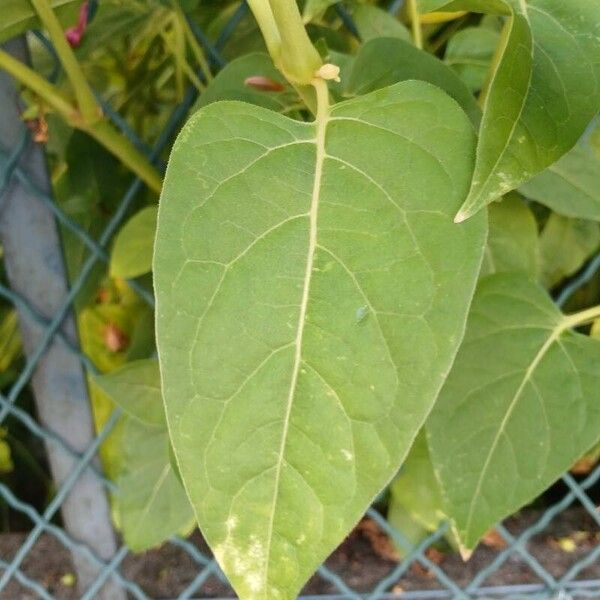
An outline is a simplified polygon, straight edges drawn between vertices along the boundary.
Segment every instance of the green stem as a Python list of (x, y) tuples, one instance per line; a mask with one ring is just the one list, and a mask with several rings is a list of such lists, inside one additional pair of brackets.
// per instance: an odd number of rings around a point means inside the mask
[(247, 0), (249, 6), (258, 24), (266, 44), (269, 53), (275, 64), (278, 64), (281, 51), (281, 37), (271, 8), (268, 0)]
[(417, 0), (408, 0), (408, 9), (410, 17), (411, 22), (412, 34), (414, 43), (417, 48), (423, 49), (423, 39), (421, 25), (420, 16), (418, 8)]
[(73, 52), (66, 39), (61, 25), (51, 7), (49, 0), (29, 0), (33, 6), (50, 37), (61, 63), (72, 86), (83, 121), (88, 124), (98, 121), (101, 117), (101, 111), (81, 68)]
[(249, 4), (259, 25), (271, 56), (276, 66), (292, 84), (296, 86), (311, 85), (316, 73), (322, 64), (321, 58), (308, 36), (301, 17), (296, 0), (249, 0)]
[(203, 50), (196, 39), (190, 27), (186, 16), (177, 0), (171, 0), (171, 4), (182, 26), (185, 36), (193, 54), (199, 66), (202, 70), (205, 76), (207, 81), (211, 81), (213, 77), (207, 60)]
[(596, 306), (577, 313), (570, 315), (565, 318), (565, 329), (574, 328), (591, 322), (599, 318), (600, 318), (600, 305)]
[(0, 69), (4, 70), (20, 83), (31, 90), (41, 98), (51, 107), (63, 116), (67, 121), (72, 122), (77, 119), (77, 110), (70, 102), (57, 88), (35, 72), (35, 71), (0, 48)]

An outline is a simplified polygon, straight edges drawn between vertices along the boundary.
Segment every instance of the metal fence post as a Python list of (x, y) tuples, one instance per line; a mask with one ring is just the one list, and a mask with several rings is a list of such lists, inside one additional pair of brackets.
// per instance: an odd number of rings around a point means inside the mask
[[(4, 249), (4, 260), (11, 287), (25, 299), (41, 316), (51, 319), (60, 309), (69, 290), (58, 228), (50, 210), (13, 177), (8, 183), (0, 200), (0, 240)], [(60, 340), (54, 339), (37, 363), (31, 380), (39, 419), (43, 426), (57, 434), (75, 451), (83, 453), (95, 438), (84, 370), (78, 358)], [(110, 519), (109, 505), (103, 482), (87, 468), (72, 489), (61, 507), (65, 528), (74, 539), (85, 544), (101, 559), (109, 561), (116, 551), (116, 542)], [(15, 148), (24, 133), (20, 115), (18, 91), (13, 81), (4, 73), (0, 71), (0, 139), (11, 148)], [(18, 165), (39, 189), (50, 192), (51, 187), (42, 147), (29, 142), (19, 159)], [(54, 480), (59, 487), (77, 465), (75, 458), (53, 445), (47, 444), (47, 451)], [(21, 310), (19, 317), (26, 356), (30, 361), (44, 333), (42, 327)], [(99, 570), (82, 556), (73, 555), (81, 593), (97, 578)], [(19, 37), (5, 44), (4, 48), (22, 61), (28, 62), (29, 57), (25, 37)], [(110, 580), (95, 597), (104, 600), (126, 600), (125, 592)], [(60, 330), (63, 336), (77, 346), (75, 319), (68, 313)]]

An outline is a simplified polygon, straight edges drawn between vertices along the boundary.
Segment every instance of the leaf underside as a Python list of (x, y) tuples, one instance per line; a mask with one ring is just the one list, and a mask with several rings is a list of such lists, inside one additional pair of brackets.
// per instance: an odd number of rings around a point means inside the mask
[(157, 306), (157, 335), (167, 419), (181, 475), (201, 529), (240, 598), (293, 598), (317, 566), (334, 549), (397, 470), (428, 413), (458, 348), (485, 243), (486, 224), (484, 214), (458, 227), (451, 220), (467, 191), (474, 157), (474, 134), (467, 118), (454, 101), (432, 85), (408, 81), (335, 106), (327, 117), (311, 124), (296, 122), (258, 107), (230, 102), (212, 104), (196, 113), (176, 139), (160, 204), (154, 266)]
[(523, 276), (501, 274), (485, 278), (478, 288), (469, 317), (464, 342), (427, 424), (428, 437), (434, 465), (442, 486), (447, 512), (455, 521), (459, 535), (467, 548), (473, 548), (483, 534), (500, 520), (533, 499), (550, 485), (598, 440), (600, 431), (600, 341), (567, 329), (563, 316), (543, 289)]

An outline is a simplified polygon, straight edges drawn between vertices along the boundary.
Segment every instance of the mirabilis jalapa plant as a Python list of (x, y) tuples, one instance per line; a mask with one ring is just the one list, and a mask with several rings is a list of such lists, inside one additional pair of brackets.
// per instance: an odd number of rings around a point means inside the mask
[[(293, 599), (309, 576), (359, 519), (373, 499), (398, 471), (419, 431), (424, 430), (445, 510), (465, 551), (471, 550), (489, 527), (536, 496), (597, 441), (600, 434), (600, 342), (576, 330), (600, 317), (600, 305), (565, 317), (542, 288), (522, 274), (497, 274), (478, 280), (486, 245), (488, 205), (554, 163), (574, 145), (600, 107), (600, 4), (586, 0), (423, 0), (412, 9), (494, 13), (506, 21), (482, 100), (483, 114), (458, 98), (451, 85), (431, 75), (370, 85), (369, 92), (332, 105), (328, 82), (338, 77), (338, 68), (324, 62), (308, 38), (295, 0), (250, 0), (273, 62), (315, 115), (312, 123), (297, 121), (255, 105), (218, 101), (195, 112), (173, 146), (160, 203), (154, 259), (158, 349), (169, 434), (180, 474), (198, 522), (221, 567), (242, 599)], [(388, 57), (366, 65), (362, 52), (377, 56), (366, 44), (347, 79), (358, 90)]]

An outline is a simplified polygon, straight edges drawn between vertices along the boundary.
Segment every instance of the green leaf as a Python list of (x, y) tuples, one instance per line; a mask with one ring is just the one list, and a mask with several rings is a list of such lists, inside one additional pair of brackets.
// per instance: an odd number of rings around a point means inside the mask
[(457, 0), (443, 6), (444, 10), (471, 10), (479, 12), (509, 15), (498, 54), (494, 62), (491, 82), (485, 93), (484, 113), (480, 129), (476, 166), (469, 195), (457, 215), (457, 221), (464, 220), (494, 200), (540, 173), (572, 148), (598, 110), (600, 103), (600, 3), (587, 0), (572, 0), (567, 3), (562, 0)]
[(441, 491), (432, 466), (427, 440), (423, 429), (417, 437), (406, 460), (403, 464), (400, 473), (391, 484), (391, 496), (393, 503), (401, 505), (425, 530), (430, 532), (436, 530), (445, 518), (442, 501)]
[[(5, 41), (11, 38), (41, 26), (37, 14), (33, 8), (29, 0), (2, 0), (2, 16), (0, 20), (0, 43)], [(65, 26), (70, 25), (75, 25), (81, 2), (80, 0), (50, 0), (50, 3), (57, 16)]]
[(19, 328), (17, 311), (13, 309), (0, 312), (0, 374), (8, 370), (15, 360), (22, 353), (22, 342)]
[(356, 58), (345, 92), (346, 96), (358, 96), (402, 81), (414, 79), (425, 81), (440, 88), (457, 101), (469, 116), (474, 124), (479, 124), (481, 112), (474, 98), (467, 87), (452, 70), (441, 61), (432, 55), (416, 48), (412, 44), (398, 38), (378, 38), (370, 41), (362, 46)]
[(177, 533), (188, 535), (194, 527), (193, 512), (182, 486), (172, 468), (169, 458), (169, 438), (165, 428), (147, 426), (134, 419), (126, 419), (123, 436), (123, 448), (124, 472), (118, 481), (119, 493), (115, 495), (120, 516), (123, 535), (128, 546), (135, 552), (140, 552), (161, 544)]
[(496, 30), (485, 27), (469, 27), (459, 31), (449, 40), (443, 61), (453, 69), (472, 92), (479, 92), (485, 85), (491, 65), (493, 56), (500, 39), (500, 34)]
[(335, 548), (398, 469), (430, 409), (457, 350), (485, 242), (485, 215), (462, 226), (452, 225), (452, 215), (467, 191), (475, 144), (471, 124), (455, 102), (434, 86), (411, 80), (335, 106), (313, 123), (297, 122), (255, 106), (228, 102), (209, 105), (194, 115), (176, 139), (161, 198), (154, 267), (157, 302), (157, 336), (167, 420), (181, 474), (205, 537), (240, 598), (292, 599), (318, 565)]
[(505, 272), (519, 272), (529, 275), (533, 278), (538, 277), (540, 259), (539, 254), (538, 231), (536, 220), (532, 212), (523, 201), (518, 194), (511, 193), (500, 202), (491, 204), (488, 211), (489, 219), (489, 229), (488, 240), (482, 268), (481, 276)]
[(116, 236), (110, 259), (110, 276), (128, 279), (143, 275), (151, 271), (152, 267), (153, 242), (156, 229), (157, 214), (158, 210), (156, 206), (149, 206), (136, 213), (120, 230)]
[(562, 315), (543, 289), (523, 276), (511, 275), (494, 275), (483, 280), (478, 288), (469, 318), (464, 342), (427, 424), (429, 444), (435, 469), (441, 482), (447, 512), (454, 521), (464, 545), (471, 550), (489, 528), (534, 498), (553, 482), (600, 438), (600, 341), (572, 331), (572, 327), (590, 319), (594, 311), (568, 318)]
[(521, 191), (528, 197), (549, 207), (560, 214), (572, 217), (600, 221), (600, 158), (588, 144), (580, 143), (575, 148), (556, 163), (532, 180), (521, 187)]
[[(270, 109), (275, 111), (282, 112), (298, 100), (297, 95), (274, 66), (272, 61), (266, 53), (252, 53), (236, 59), (226, 65), (209, 84), (206, 89), (200, 96), (192, 112), (210, 103), (221, 100), (236, 100), (243, 101)], [(255, 76), (260, 76), (268, 78), (278, 83), (283, 87), (283, 91), (262, 91), (245, 84), (246, 79)]]
[(164, 410), (160, 385), (160, 374), (157, 360), (147, 359), (128, 363), (116, 371), (97, 377), (94, 382), (119, 406), (129, 415), (148, 425), (159, 426), (165, 426)]
[(357, 3), (353, 8), (352, 13), (352, 17), (362, 41), (366, 42), (375, 38), (386, 37), (400, 38), (406, 41), (410, 41), (411, 37), (407, 28), (394, 16), (387, 11), (373, 5)]
[(552, 213), (545, 226), (540, 237), (541, 275), (541, 279), (546, 288), (551, 288), (567, 277), (576, 273), (596, 250), (600, 243), (600, 227), (598, 223), (577, 219), (572, 219)]

